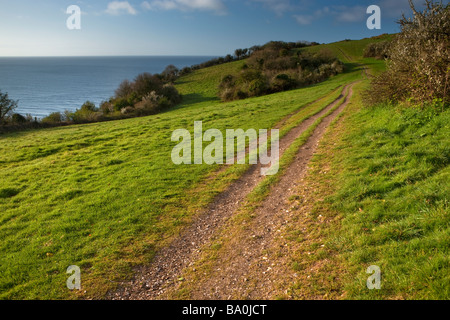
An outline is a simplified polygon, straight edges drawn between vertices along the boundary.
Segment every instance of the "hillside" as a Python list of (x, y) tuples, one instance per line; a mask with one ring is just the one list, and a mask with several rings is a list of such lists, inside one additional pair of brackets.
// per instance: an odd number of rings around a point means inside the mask
[[(365, 39), (311, 47), (305, 50), (318, 50), (322, 47), (331, 48), (346, 64), (346, 72), (317, 85), (255, 98), (222, 103), (217, 96), (217, 87), (224, 75), (237, 72), (245, 61), (239, 61), (199, 70), (180, 78), (175, 85), (184, 98), (180, 105), (159, 115), (108, 122), (20, 132), (0, 136), (0, 240), (0, 299), (55, 299), (100, 298), (115, 290), (119, 282), (133, 277), (136, 266), (148, 265), (189, 227), (204, 210), (234, 182), (244, 177), (250, 166), (173, 165), (170, 156), (175, 143), (171, 141), (172, 132), (182, 127), (193, 133), (194, 121), (203, 121), (203, 131), (213, 127), (224, 132), (227, 128), (257, 129), (278, 128), (283, 138), (310, 119), (314, 119), (301, 135), (290, 140), (278, 176), (262, 180), (246, 200), (248, 205), (225, 229), (239, 238), (248, 236), (241, 222), (251, 224), (252, 208), (269, 196), (295, 158), (296, 153), (309, 139), (323, 120), (337, 109), (330, 108), (333, 102), (346, 103), (342, 112), (331, 125), (312, 160), (312, 168), (304, 179), (309, 184), (290, 200), (295, 208), (283, 233), (286, 244), (290, 248), (280, 262), (288, 275), (302, 273), (301, 278), (276, 277), (272, 280), (283, 289), (269, 297), (291, 299), (308, 297), (337, 298), (449, 298), (448, 267), (449, 230), (448, 217), (448, 111), (431, 118), (426, 112), (404, 112), (384, 107), (364, 109), (360, 91), (367, 86), (366, 66), (373, 74), (383, 69), (384, 61), (362, 58), (362, 51), (367, 44), (380, 39)], [(206, 255), (194, 262), (213, 279), (214, 262), (225, 258), (232, 243), (225, 233), (212, 241), (206, 240)], [(366, 268), (372, 264), (382, 266), (387, 290), (377, 292), (365, 290)], [(175, 277), (190, 279), (168, 295), (172, 298), (188, 298), (195, 296), (197, 279), (188, 269)], [(81, 266), (83, 291), (68, 291), (66, 268), (71, 265)], [(318, 270), (311, 279), (303, 270)], [(343, 89), (353, 83), (353, 96)], [(323, 217), (330, 218), (326, 226), (318, 223)], [(304, 219), (305, 208), (311, 215)]]

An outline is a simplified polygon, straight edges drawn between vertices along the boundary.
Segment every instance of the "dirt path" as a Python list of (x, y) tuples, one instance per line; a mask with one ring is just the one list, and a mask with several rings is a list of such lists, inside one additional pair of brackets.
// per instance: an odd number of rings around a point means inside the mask
[[(232, 297), (249, 297), (257, 299), (266, 297), (272, 280), (268, 282), (261, 278), (250, 280), (250, 274), (261, 275), (260, 269), (268, 267), (258, 262), (269, 258), (263, 259), (264, 249), (277, 230), (277, 226), (283, 223), (283, 209), (284, 201), (289, 195), (289, 190), (301, 177), (317, 145), (325, 130), (331, 122), (345, 107), (352, 94), (352, 85), (346, 85), (340, 97), (317, 114), (306, 120), (292, 130), (280, 140), (280, 157), (293, 141), (312, 125), (319, 118), (338, 105), (343, 96), (348, 92), (347, 98), (334, 112), (326, 117), (299, 151), (295, 160), (258, 210), (254, 221), (254, 229), (250, 230), (255, 237), (244, 236), (233, 240), (233, 250), (225, 257), (219, 257), (217, 264), (221, 266), (207, 278), (200, 282), (192, 293), (192, 299), (228, 299)], [(178, 279), (185, 269), (193, 265), (201, 255), (201, 250), (238, 209), (246, 197), (264, 177), (260, 175), (260, 165), (254, 165), (240, 178), (229, 186), (224, 192), (217, 196), (211, 205), (167, 247), (161, 250), (155, 257), (151, 265), (136, 267), (134, 280), (122, 283), (117, 291), (108, 294), (107, 299), (163, 299), (176, 290), (179, 283)], [(257, 242), (250, 239), (257, 237)]]
[[(337, 115), (345, 108), (352, 94), (352, 88), (350, 87), (349, 94), (342, 105), (322, 121), (313, 134), (298, 152), (295, 160), (289, 167), (281, 179), (271, 191), (269, 195), (255, 212), (251, 224), (244, 229), (250, 232), (242, 232), (239, 237), (234, 237), (227, 242), (227, 247), (214, 263), (214, 271), (203, 281), (196, 284), (191, 294), (191, 298), (195, 300), (206, 299), (217, 299), (221, 300), (234, 299), (271, 299), (281, 293), (276, 282), (285, 276), (282, 272), (286, 269), (278, 264), (278, 260), (274, 255), (274, 240), (280, 231), (287, 222), (290, 210), (289, 197), (294, 195), (294, 190), (306, 172), (307, 166), (315, 151), (326, 129)], [(283, 248), (277, 250), (278, 255), (283, 252)]]

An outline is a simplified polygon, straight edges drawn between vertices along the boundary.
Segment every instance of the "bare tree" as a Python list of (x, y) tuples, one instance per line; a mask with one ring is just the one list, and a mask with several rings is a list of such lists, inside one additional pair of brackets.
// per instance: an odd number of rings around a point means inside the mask
[(373, 81), (372, 102), (377, 103), (383, 100), (400, 101), (407, 99), (419, 104), (426, 102), (441, 101), (444, 107), (449, 98), (448, 81), (450, 70), (450, 4), (443, 5), (442, 1), (425, 0), (425, 9), (420, 12), (415, 8), (413, 2), (409, 0), (413, 14), (413, 18), (407, 18), (404, 14), (400, 21), (401, 31), (394, 39), (389, 51), (388, 70)]

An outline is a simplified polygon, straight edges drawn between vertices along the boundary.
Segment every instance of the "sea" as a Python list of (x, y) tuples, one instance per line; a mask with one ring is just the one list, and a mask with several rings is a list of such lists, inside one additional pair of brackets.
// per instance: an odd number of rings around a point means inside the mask
[(14, 111), (23, 115), (29, 114), (33, 117), (42, 118), (53, 112), (68, 110), (74, 111), (82, 106), (88, 100), (99, 106), (101, 102), (109, 99), (122, 81), (126, 79), (131, 81), (139, 74), (145, 72), (154, 74), (161, 73), (169, 65), (174, 65), (180, 69), (207, 61), (216, 57), (204, 56), (142, 56), (123, 57), (0, 57), (0, 91), (7, 94), (11, 100), (18, 100), (18, 108)]

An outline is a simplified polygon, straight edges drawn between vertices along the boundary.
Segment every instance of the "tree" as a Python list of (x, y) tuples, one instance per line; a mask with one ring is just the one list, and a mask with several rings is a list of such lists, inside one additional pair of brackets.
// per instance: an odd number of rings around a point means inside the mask
[(240, 59), (244, 52), (243, 49), (236, 49), (235, 51), (235, 55), (239, 61), (239, 59)]
[(143, 73), (138, 75), (135, 79), (133, 87), (138, 97), (142, 97), (149, 93), (153, 91), (159, 92), (163, 85), (160, 79), (156, 76), (149, 73)]
[(119, 86), (117, 90), (116, 88), (115, 94), (117, 98), (124, 98), (129, 96), (133, 91), (133, 87), (132, 83), (128, 80), (124, 80)]
[(180, 71), (176, 66), (172, 65), (168, 65), (162, 73), (163, 79), (168, 82), (174, 82), (177, 78), (180, 72)]
[(8, 93), (2, 93), (0, 90), (0, 124), (4, 123), (6, 119), (6, 117), (10, 115), (18, 106), (18, 101), (15, 101), (8, 98)]

